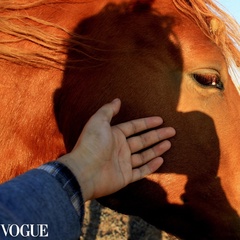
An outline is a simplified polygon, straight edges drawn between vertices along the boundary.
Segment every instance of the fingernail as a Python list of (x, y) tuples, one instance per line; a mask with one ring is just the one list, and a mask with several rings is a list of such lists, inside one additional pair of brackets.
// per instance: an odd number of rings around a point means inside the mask
[(112, 102), (113, 103), (120, 101), (120, 99), (119, 98), (115, 98)]

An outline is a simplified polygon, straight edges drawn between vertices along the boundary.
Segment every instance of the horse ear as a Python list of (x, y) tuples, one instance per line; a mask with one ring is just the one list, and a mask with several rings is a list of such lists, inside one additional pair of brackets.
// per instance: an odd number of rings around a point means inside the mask
[(224, 26), (221, 21), (216, 18), (211, 18), (209, 25), (210, 29), (210, 33), (214, 35), (220, 35), (224, 30)]

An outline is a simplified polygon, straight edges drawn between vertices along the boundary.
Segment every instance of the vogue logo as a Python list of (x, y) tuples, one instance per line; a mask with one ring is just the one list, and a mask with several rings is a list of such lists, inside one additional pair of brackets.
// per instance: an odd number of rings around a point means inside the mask
[(2, 230), (6, 238), (7, 236), (16, 237), (20, 236), (24, 237), (44, 237), (48, 237), (48, 224), (24, 224), (20, 226), (19, 226), (16, 224), (0, 224)]

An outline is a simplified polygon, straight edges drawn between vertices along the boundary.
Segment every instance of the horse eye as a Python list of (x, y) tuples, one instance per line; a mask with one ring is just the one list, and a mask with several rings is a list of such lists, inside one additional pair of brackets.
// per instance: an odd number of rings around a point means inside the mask
[(221, 90), (224, 90), (224, 86), (221, 80), (220, 81), (220, 76), (216, 74), (192, 74), (193, 78), (200, 84), (204, 86), (213, 87), (217, 88)]

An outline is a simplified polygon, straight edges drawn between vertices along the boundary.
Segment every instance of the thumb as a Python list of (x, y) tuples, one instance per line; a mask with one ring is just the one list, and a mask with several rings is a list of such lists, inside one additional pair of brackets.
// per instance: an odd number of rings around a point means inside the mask
[(109, 122), (110, 123), (113, 117), (118, 114), (119, 111), (121, 106), (121, 100), (117, 98), (115, 99), (110, 103), (106, 104), (97, 111), (97, 115), (103, 119), (101, 120), (105, 120)]
[(113, 113), (112, 116), (113, 117), (118, 114), (121, 106), (121, 100), (118, 98), (115, 99), (110, 103), (112, 106)]

